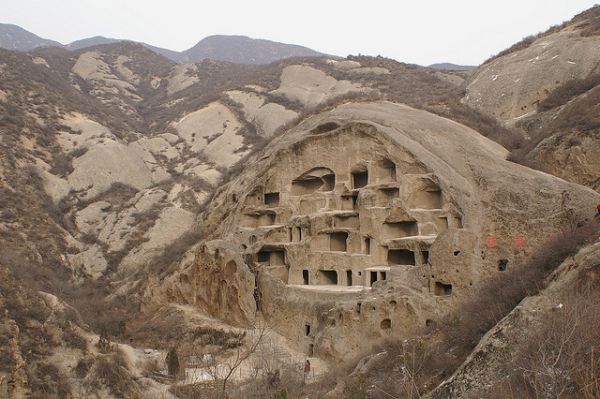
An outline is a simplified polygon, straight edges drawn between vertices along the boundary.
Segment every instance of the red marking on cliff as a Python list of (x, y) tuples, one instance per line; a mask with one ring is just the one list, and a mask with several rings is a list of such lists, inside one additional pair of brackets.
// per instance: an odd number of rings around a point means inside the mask
[(523, 249), (525, 246), (525, 237), (523, 236), (517, 236), (514, 243), (514, 247), (517, 249)]

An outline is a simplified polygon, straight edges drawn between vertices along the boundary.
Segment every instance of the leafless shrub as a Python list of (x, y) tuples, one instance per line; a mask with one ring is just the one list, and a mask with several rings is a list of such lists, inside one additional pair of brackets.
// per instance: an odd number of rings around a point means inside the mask
[(228, 392), (230, 388), (230, 381), (237, 370), (253, 356), (255, 355), (260, 345), (266, 337), (267, 329), (266, 325), (260, 323), (256, 323), (248, 334), (244, 334), (243, 339), (243, 346), (240, 342), (230, 351), (234, 353), (231, 356), (225, 357), (208, 365), (207, 370), (211, 377), (217, 383), (218, 389), (215, 399), (225, 399), (229, 397)]
[[(415, 398), (439, 384), (460, 366), (486, 333), (513, 309), (525, 296), (537, 294), (547, 282), (547, 278), (567, 257), (575, 254), (581, 247), (597, 240), (600, 235), (600, 225), (593, 221), (572, 229), (567, 228), (543, 244), (524, 264), (514, 267), (509, 275), (504, 273), (491, 278), (459, 306), (458, 310), (439, 321), (418, 339), (401, 342), (389, 342), (377, 348), (373, 351), (382, 355), (373, 361), (361, 372), (366, 375), (370, 388), (364, 397), (369, 398)], [(520, 396), (516, 393), (533, 393), (531, 383), (518, 376), (514, 376), (494, 388), (498, 398), (509, 397), (560, 397), (556, 396)], [(573, 351), (572, 362), (590, 363), (589, 348), (586, 356), (580, 350)], [(550, 339), (534, 337), (530, 341), (535, 345), (541, 342), (555, 342)], [(597, 309), (596, 302), (584, 298), (579, 303), (590, 303), (589, 309)], [(549, 324), (540, 330), (562, 330)], [(592, 310), (597, 321), (588, 323), (593, 328), (600, 319)], [(595, 272), (600, 276), (600, 270), (593, 269), (589, 272), (592, 278)], [(561, 325), (572, 326), (570, 322), (563, 320)], [(522, 353), (538, 353), (537, 349), (526, 351)], [(576, 341), (593, 342), (590, 338)], [(600, 285), (598, 276), (593, 284)], [(501, 396), (512, 392), (515, 396)], [(576, 324), (581, 327), (587, 322)]]
[(178, 239), (163, 249), (161, 253), (150, 260), (145, 267), (144, 271), (154, 273), (161, 275), (170, 270), (170, 267), (177, 263), (188, 250), (202, 239), (203, 235), (203, 231), (199, 225), (194, 225), (189, 231), (185, 233)]
[(125, 356), (120, 350), (117, 350), (109, 355), (99, 356), (95, 359), (93, 366), (90, 369), (84, 381), (85, 385), (93, 391), (98, 391), (105, 387), (116, 397), (131, 397), (139, 393), (139, 389), (138, 384), (130, 373)]
[(67, 378), (55, 365), (47, 363), (37, 363), (28, 368), (27, 373), (29, 387), (31, 390), (33, 398), (40, 398), (57, 399), (70, 397), (71, 391)]
[(63, 328), (62, 341), (67, 345), (72, 348), (78, 349), (82, 351), (87, 351), (87, 340), (75, 331), (73, 327), (66, 327), (68, 328)]
[(73, 370), (76, 377), (82, 379), (86, 377), (89, 371), (93, 365), (94, 363), (94, 358), (91, 356), (87, 356), (80, 359)]
[(597, 311), (600, 301), (600, 297), (596, 290), (586, 290), (582, 292), (568, 294), (567, 298), (562, 298), (561, 306), (555, 309), (519, 343), (519, 350), (515, 358), (502, 371), (508, 376), (495, 385), (478, 393), (478, 396), (517, 399), (557, 398), (566, 399), (594, 399), (600, 397), (600, 378), (597, 367), (600, 360), (599, 344), (600, 340), (600, 316)]
[(583, 93), (584, 93), (600, 84), (600, 74), (592, 74), (582, 79), (574, 79), (566, 82), (556, 88), (543, 100), (538, 105), (538, 111), (544, 112), (567, 103), (571, 99)]
[(537, 397), (568, 398), (600, 398), (600, 376), (596, 367), (600, 362), (600, 316), (597, 311), (600, 306), (600, 298), (597, 294), (593, 296), (574, 297), (569, 298), (561, 309), (557, 309), (548, 319), (544, 320), (544, 324), (539, 330), (529, 341), (530, 345), (520, 353), (520, 357), (517, 361), (517, 366), (523, 377)]
[[(441, 322), (438, 328), (444, 335), (446, 344), (462, 357), (466, 356), (475, 346), (483, 335), (515, 307), (524, 297), (537, 294), (544, 286), (546, 277), (568, 257), (573, 255), (583, 246), (597, 239), (600, 233), (600, 228), (596, 223), (592, 222), (572, 231), (564, 231), (549, 239), (537, 250), (530, 257), (526, 262), (508, 275), (499, 275), (483, 284), (471, 298), (461, 305), (459, 314), (451, 315)], [(488, 295), (493, 291), (495, 295)]]

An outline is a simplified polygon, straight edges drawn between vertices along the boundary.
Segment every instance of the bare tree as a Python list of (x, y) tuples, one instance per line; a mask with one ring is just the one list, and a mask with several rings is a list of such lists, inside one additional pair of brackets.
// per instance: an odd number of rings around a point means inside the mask
[(247, 363), (250, 371), (252, 372), (252, 368), (248, 360), (256, 353), (267, 332), (266, 324), (260, 322), (256, 322), (252, 329), (245, 336), (245, 344), (239, 346), (234, 349), (234, 354), (228, 358), (220, 361), (215, 361), (209, 368), (209, 372), (215, 381), (219, 382), (219, 391), (216, 399), (224, 399), (228, 397), (227, 394), (228, 384), (237, 370), (241, 372), (243, 364)]
[(600, 316), (597, 311), (600, 305), (600, 296), (596, 294), (592, 296), (586, 295), (578, 297), (567, 298), (544, 323), (531, 341), (532, 345), (523, 352), (519, 361), (519, 368), (527, 384), (537, 397), (554, 399), (575, 397), (588, 399), (600, 397), (600, 377), (596, 369), (600, 356), (598, 349), (600, 342)]

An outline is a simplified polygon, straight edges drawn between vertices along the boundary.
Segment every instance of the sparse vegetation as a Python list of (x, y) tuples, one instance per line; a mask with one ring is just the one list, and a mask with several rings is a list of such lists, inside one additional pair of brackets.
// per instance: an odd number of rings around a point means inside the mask
[[(565, 83), (550, 94), (547, 101), (540, 103), (540, 107), (553, 117), (543, 124), (535, 118), (528, 126), (524, 126), (531, 138), (518, 147), (513, 148), (509, 157), (511, 161), (537, 169), (546, 171), (547, 166), (538, 158), (534, 154), (540, 143), (553, 138), (553, 144), (555, 148), (561, 145), (567, 148), (579, 145), (577, 141), (579, 136), (594, 138), (600, 135), (600, 83), (598, 75), (590, 75), (588, 78)], [(593, 185), (593, 182), (581, 181), (581, 183)]]
[[(374, 350), (367, 365), (347, 383), (347, 390), (362, 392), (363, 380), (368, 382), (369, 389), (364, 398), (417, 398), (438, 385), (459, 367), (480, 341), (483, 336), (521, 302), (524, 297), (538, 294), (546, 285), (548, 276), (567, 258), (573, 255), (582, 247), (600, 238), (600, 225), (593, 221), (579, 227), (568, 228), (550, 239), (523, 264), (509, 274), (500, 274), (484, 283), (480, 288), (461, 304), (458, 310), (426, 329), (423, 336), (402, 342), (391, 341)], [(585, 326), (591, 316), (590, 326), (596, 325), (600, 320), (592, 305), (586, 313), (583, 306), (574, 306), (573, 302), (581, 304), (597, 302), (597, 295), (581, 294), (572, 298), (567, 313), (563, 312), (547, 320), (547, 325), (542, 326), (527, 341), (530, 348), (523, 351), (519, 358), (507, 364), (505, 372), (513, 377), (500, 386), (494, 388), (498, 398), (518, 398), (563, 397), (559, 396), (544, 396), (539, 390), (548, 388), (543, 378), (553, 379), (548, 369), (542, 370), (550, 360), (565, 362), (564, 370), (569, 370), (570, 384), (562, 383), (562, 388), (571, 390), (572, 394), (564, 397), (589, 397), (584, 389), (597, 389), (598, 380), (593, 380), (589, 363), (581, 363), (583, 358), (592, 363), (590, 356), (599, 356), (595, 349), (597, 330), (590, 334)], [(560, 347), (560, 339), (568, 339), (569, 348), (565, 347), (565, 355), (559, 359), (553, 349)], [(574, 317), (580, 317), (581, 321), (573, 324)], [(540, 357), (545, 350), (547, 357)], [(590, 293), (589, 286), (585, 292)]]
[[(131, 142), (148, 134), (174, 130), (171, 122), (216, 100), (225, 104), (243, 124), (244, 146), (237, 151), (249, 153), (232, 168), (219, 167), (224, 182), (237, 176), (269, 143), (244, 116), (240, 106), (222, 92), (251, 84), (263, 86), (265, 92), (257, 90), (267, 100), (299, 112), (299, 117), (274, 133), (278, 136), (312, 115), (348, 102), (387, 100), (404, 103), (463, 123), (512, 150), (512, 159), (535, 167), (528, 153), (542, 141), (563, 131), (594, 135), (600, 131), (600, 74), (564, 83), (539, 104), (539, 111), (558, 113), (542, 130), (526, 129), (533, 139), (525, 144), (520, 131), (508, 128), (459, 102), (464, 93), (441, 75), (461, 81), (467, 73), (435, 71), (379, 57), (350, 57), (366, 67), (388, 68), (390, 75), (351, 74), (334, 68), (322, 59), (291, 59), (261, 66), (244, 66), (207, 60), (198, 65), (197, 83), (170, 96), (165, 86), (173, 64), (142, 47), (131, 43), (102, 48), (102, 59), (110, 65), (122, 54), (130, 58), (125, 64), (141, 79), (124, 95), (101, 90), (70, 72), (78, 55), (51, 49), (39, 49), (35, 54), (43, 55), (50, 68), (33, 65), (31, 56), (0, 50), (3, 76), (0, 87), (11, 99), (0, 103), (0, 302), (5, 322), (0, 324), (0, 372), (12, 373), (18, 363), (23, 365), (32, 398), (90, 397), (103, 389), (116, 397), (143, 397), (141, 386), (124, 355), (113, 342), (141, 337), (145, 341), (167, 348), (183, 336), (186, 342), (170, 359), (182, 359), (213, 347), (230, 355), (223, 369), (212, 368), (215, 383), (173, 387), (171, 391), (181, 397), (224, 397), (285, 399), (309, 395), (320, 397), (333, 388), (336, 380), (349, 379), (339, 394), (348, 398), (419, 397), (455, 370), (485, 334), (526, 296), (537, 293), (558, 264), (599, 234), (594, 224), (576, 228), (551, 240), (523, 266), (490, 281), (464, 303), (460, 313), (437, 321), (437, 325), (416, 340), (386, 342), (378, 349), (381, 353), (353, 370), (341, 366), (320, 382), (306, 385), (302, 371), (290, 365), (273, 365), (263, 358), (254, 371), (256, 380), (233, 387), (230, 378), (256, 350), (261, 339), (217, 328), (199, 327), (192, 330), (164, 321), (142, 333), (135, 331), (145, 280), (150, 274), (161, 282), (174, 270), (182, 256), (206, 234), (199, 224), (138, 269), (132, 279), (115, 283), (116, 267), (131, 250), (144, 242), (166, 203), (136, 214), (122, 251), (108, 253), (109, 271), (97, 280), (77, 280), (65, 257), (95, 244), (107, 253), (107, 248), (94, 233), (79, 234), (73, 221), (76, 212), (97, 201), (108, 201), (111, 214), (125, 209), (139, 190), (117, 182), (95, 198), (80, 200), (74, 191), (58, 205), (46, 194), (36, 165), (50, 165), (49, 172), (64, 178), (73, 171), (73, 160), (86, 154), (84, 146), (65, 153), (57, 143), (56, 132), (71, 130), (61, 122), (66, 113), (79, 112), (103, 123), (119, 138)], [(577, 298), (564, 298), (566, 311), (553, 314), (532, 336), (515, 363), (519, 368), (504, 370), (510, 378), (492, 389), (498, 396), (517, 397), (581, 397), (587, 399), (600, 396), (597, 373), (589, 365), (598, 363), (598, 317)], [(307, 110), (300, 102), (270, 93), (279, 86), (281, 71), (288, 65), (302, 63), (312, 65), (339, 79), (351, 80), (373, 90), (369, 93), (348, 93)], [(177, 205), (196, 213), (205, 208), (196, 198), (197, 193), (218, 194), (224, 192), (202, 179), (177, 172), (179, 163), (157, 154), (158, 163), (175, 176), (161, 185), (168, 193), (176, 182), (188, 187), (178, 195)], [(600, 34), (598, 5), (578, 20), (582, 36)], [(72, 371), (49, 359), (59, 350), (82, 356)], [(93, 348), (81, 333), (82, 329), (100, 334), (99, 346)], [(498, 56), (527, 47), (542, 34), (524, 39)], [(183, 148), (183, 161), (193, 158), (207, 164), (207, 156)], [(597, 295), (587, 289), (582, 301), (600, 307)], [(324, 124), (315, 129), (316, 135), (338, 128), (337, 124)], [(58, 295), (59, 305), (55, 309), (41, 291)], [(77, 379), (84, 391), (72, 393), (72, 379)], [(147, 366), (147, 376), (159, 369), (155, 362)], [(564, 343), (564, 350), (558, 356), (554, 348)], [(170, 361), (171, 374), (181, 374)], [(485, 294), (492, 289), (502, 300)], [(207, 138), (208, 143), (220, 137), (215, 133)]]
[(93, 365), (90, 366), (85, 376), (85, 385), (89, 393), (98, 391), (106, 388), (111, 394), (118, 398), (128, 398), (140, 396), (139, 385), (131, 374), (124, 353), (117, 349), (112, 353), (95, 358)]
[(597, 368), (600, 358), (599, 344), (600, 340), (600, 317), (597, 310), (600, 305), (600, 298), (596, 290), (585, 290), (578, 295), (574, 294), (561, 299), (561, 307), (542, 320), (542, 324), (535, 328), (520, 347), (521, 349), (511, 365), (503, 370), (506, 376), (501, 382), (482, 394), (493, 395), (494, 397), (531, 399), (538, 398), (572, 398), (591, 399), (600, 397), (600, 379)]
[(600, 74), (592, 74), (583, 79), (575, 79), (567, 81), (555, 89), (543, 100), (538, 105), (538, 111), (543, 112), (563, 105), (575, 97), (584, 93), (592, 89), (600, 84)]

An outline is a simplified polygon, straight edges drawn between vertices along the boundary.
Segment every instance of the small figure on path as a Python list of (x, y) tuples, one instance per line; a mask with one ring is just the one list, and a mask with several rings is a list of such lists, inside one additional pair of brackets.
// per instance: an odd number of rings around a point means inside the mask
[(311, 364), (309, 360), (308, 359), (305, 361), (304, 368), (304, 381), (306, 381), (307, 377), (311, 376), (310, 375), (311, 368)]

